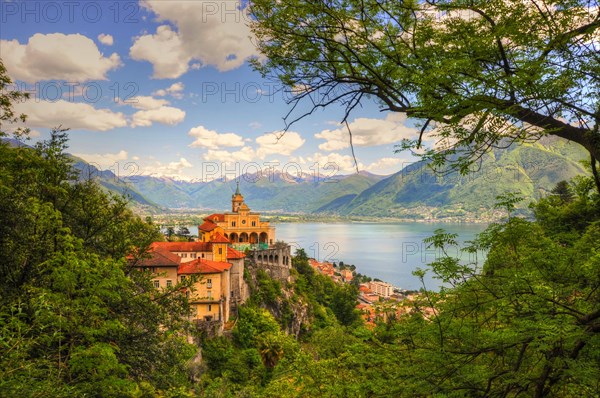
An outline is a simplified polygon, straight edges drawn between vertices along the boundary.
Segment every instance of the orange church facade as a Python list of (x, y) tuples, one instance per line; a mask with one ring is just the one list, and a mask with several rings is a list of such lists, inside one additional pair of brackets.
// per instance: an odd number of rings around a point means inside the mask
[(244, 201), (243, 195), (240, 193), (238, 184), (236, 191), (232, 196), (232, 211), (224, 213), (212, 214), (204, 218), (204, 223), (198, 227), (199, 235), (199, 239), (203, 242), (210, 242), (216, 234), (220, 234), (226, 237), (233, 245), (239, 249), (243, 249), (247, 247), (265, 249), (275, 242), (275, 228), (271, 226), (269, 222), (260, 220), (260, 213), (252, 212)]

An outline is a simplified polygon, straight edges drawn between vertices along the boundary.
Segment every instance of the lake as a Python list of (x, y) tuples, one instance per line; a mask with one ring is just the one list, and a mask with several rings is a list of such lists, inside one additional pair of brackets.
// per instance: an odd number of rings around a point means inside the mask
[[(463, 261), (469, 261), (469, 256), (459, 250), (464, 246), (464, 242), (472, 239), (486, 228), (486, 224), (442, 223), (419, 223), (415, 222), (385, 223), (339, 222), (341, 223), (275, 223), (277, 240), (283, 240), (292, 245), (292, 253), (298, 248), (304, 248), (308, 256), (321, 261), (340, 262), (355, 265), (359, 273), (383, 280), (403, 289), (416, 290), (422, 287), (421, 281), (411, 273), (418, 268), (425, 268), (427, 264), (438, 258), (440, 254), (433, 249), (428, 249), (423, 240), (432, 235), (436, 229), (441, 228), (450, 233), (458, 234), (458, 247), (451, 248), (449, 254), (459, 258)], [(431, 277), (431, 272), (425, 278), (426, 288), (435, 290), (441, 285), (440, 281)], [(188, 226), (191, 234), (197, 234), (197, 226)], [(485, 257), (481, 252), (479, 260)]]
[[(458, 246), (451, 249), (450, 254), (464, 261), (469, 260), (469, 254), (459, 252), (465, 241), (471, 240), (487, 226), (483, 224), (419, 223), (349, 223), (275, 223), (277, 240), (284, 240), (296, 248), (304, 248), (308, 256), (321, 261), (340, 262), (355, 265), (358, 272), (390, 283), (395, 286), (405, 289), (420, 289), (422, 285), (418, 278), (411, 274), (416, 268), (425, 268), (428, 263), (433, 261), (440, 255), (433, 249), (428, 249), (423, 240), (432, 235), (436, 229), (441, 228), (448, 232), (458, 234)], [(429, 275), (424, 279), (428, 289), (437, 289), (442, 283)]]

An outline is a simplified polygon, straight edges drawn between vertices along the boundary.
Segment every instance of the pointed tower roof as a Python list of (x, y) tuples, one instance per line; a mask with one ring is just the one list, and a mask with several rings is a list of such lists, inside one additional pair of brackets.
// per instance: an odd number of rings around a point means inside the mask
[(237, 181), (237, 185), (235, 195), (241, 195), (239, 188), (239, 181)]

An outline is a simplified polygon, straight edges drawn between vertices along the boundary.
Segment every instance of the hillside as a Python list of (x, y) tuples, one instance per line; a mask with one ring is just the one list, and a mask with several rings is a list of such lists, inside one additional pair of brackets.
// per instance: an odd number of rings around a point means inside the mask
[[(317, 211), (324, 205), (344, 196), (355, 196), (377, 183), (384, 177), (366, 173), (353, 174), (325, 180), (306, 175), (293, 177), (276, 173), (270, 176), (243, 175), (240, 179), (240, 187), (247, 201), (254, 210), (309, 213)], [(235, 190), (236, 182), (219, 179), (208, 182), (186, 182), (163, 177), (136, 176), (126, 179), (126, 182), (150, 200), (167, 208), (191, 208), (222, 209), (228, 207), (231, 195)]]
[[(417, 162), (390, 176), (380, 176), (365, 172), (326, 179), (308, 175), (292, 176), (275, 173), (269, 176), (243, 175), (240, 179), (240, 187), (252, 210), (277, 212), (369, 217), (386, 217), (410, 219), (487, 220), (498, 217), (494, 205), (497, 196), (508, 191), (521, 193), (526, 199), (520, 206), (524, 213), (530, 201), (545, 196), (560, 180), (568, 180), (585, 171), (579, 161), (586, 158), (586, 153), (578, 146), (556, 138), (545, 138), (535, 143), (518, 145), (491, 152), (482, 159), (479, 169), (467, 175), (461, 175), (455, 172), (443, 175), (434, 173), (424, 162)], [(105, 189), (130, 196), (134, 205), (155, 211), (159, 208), (182, 209), (227, 209), (237, 182), (220, 179), (207, 182), (176, 180), (168, 177), (136, 176), (120, 179), (110, 171), (100, 171), (82, 160), (74, 158), (77, 169), (94, 175)]]
[(362, 192), (350, 200), (339, 199), (326, 205), (321, 209), (344, 215), (365, 215), (410, 218), (434, 217), (491, 215), (498, 195), (508, 191), (521, 193), (526, 199), (520, 206), (524, 209), (531, 200), (538, 199), (548, 193), (558, 181), (570, 179), (576, 175), (584, 173), (584, 168), (578, 161), (585, 158), (585, 152), (577, 146), (558, 139), (545, 139), (533, 144), (517, 145), (507, 149), (493, 151), (483, 158), (479, 170), (464, 176), (454, 172), (444, 175), (436, 175), (422, 162), (414, 164), (395, 174), (388, 177)]

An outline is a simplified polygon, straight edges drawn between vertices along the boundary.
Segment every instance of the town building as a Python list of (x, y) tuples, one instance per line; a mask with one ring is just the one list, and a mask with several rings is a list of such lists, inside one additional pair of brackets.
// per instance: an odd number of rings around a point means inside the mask
[(347, 269), (344, 269), (340, 271), (340, 275), (342, 279), (343, 282), (347, 283), (353, 280), (353, 273), (351, 270)]
[(267, 221), (260, 220), (260, 213), (250, 211), (248, 205), (244, 202), (244, 198), (240, 191), (238, 182), (235, 193), (232, 195), (231, 208), (231, 212), (211, 214), (203, 219), (205, 221), (198, 227), (199, 233), (199, 239), (203, 242), (209, 242), (215, 233), (221, 234), (231, 242), (232, 246), (242, 251), (247, 248), (256, 249), (266, 249), (269, 245), (273, 245), (275, 241), (275, 228)]
[(260, 219), (260, 214), (251, 212), (245, 203), (238, 186), (232, 197), (232, 212), (211, 215), (205, 218), (203, 224), (199, 226), (199, 240), (192, 242), (155, 242), (151, 244), (148, 258), (141, 259), (135, 266), (153, 273), (153, 283), (156, 288), (167, 288), (192, 277), (197, 279), (192, 288), (186, 291), (192, 311), (191, 319), (206, 324), (211, 323), (221, 330), (232, 314), (237, 314), (237, 309), (249, 296), (249, 289), (244, 279), (244, 271), (246, 255), (238, 249), (249, 250), (249, 259), (257, 265), (264, 268), (274, 277), (284, 281), (288, 278), (291, 267), (290, 246), (282, 242), (275, 242), (275, 228)]
[(193, 291), (186, 291), (192, 311), (191, 319), (195, 321), (212, 321), (217, 323), (221, 329), (232, 313), (237, 313), (237, 307), (246, 300), (249, 294), (248, 287), (243, 279), (244, 269), (244, 254), (229, 246), (229, 242), (223, 235), (215, 234), (211, 242), (155, 242), (151, 244), (148, 257), (140, 260), (134, 266), (153, 273), (153, 282), (155, 287), (160, 289), (168, 288), (194, 275), (198, 278), (193, 287)]
[(154, 275), (153, 282), (155, 288), (165, 288), (173, 286), (178, 282), (178, 268), (181, 263), (181, 257), (163, 248), (151, 248), (148, 258), (143, 258), (133, 265), (146, 272), (150, 272)]
[(231, 304), (230, 275), (231, 264), (226, 262), (208, 260), (200, 258), (192, 261), (181, 263), (178, 268), (178, 275), (181, 282), (195, 274), (198, 278), (198, 282), (195, 283), (193, 291), (187, 292), (188, 296), (188, 301), (192, 311), (192, 320), (201, 321), (218, 321), (222, 323), (229, 321)]
[(393, 293), (393, 286), (390, 284), (385, 282), (375, 281), (371, 281), (368, 285), (369, 289), (376, 294), (383, 297), (390, 297)]

